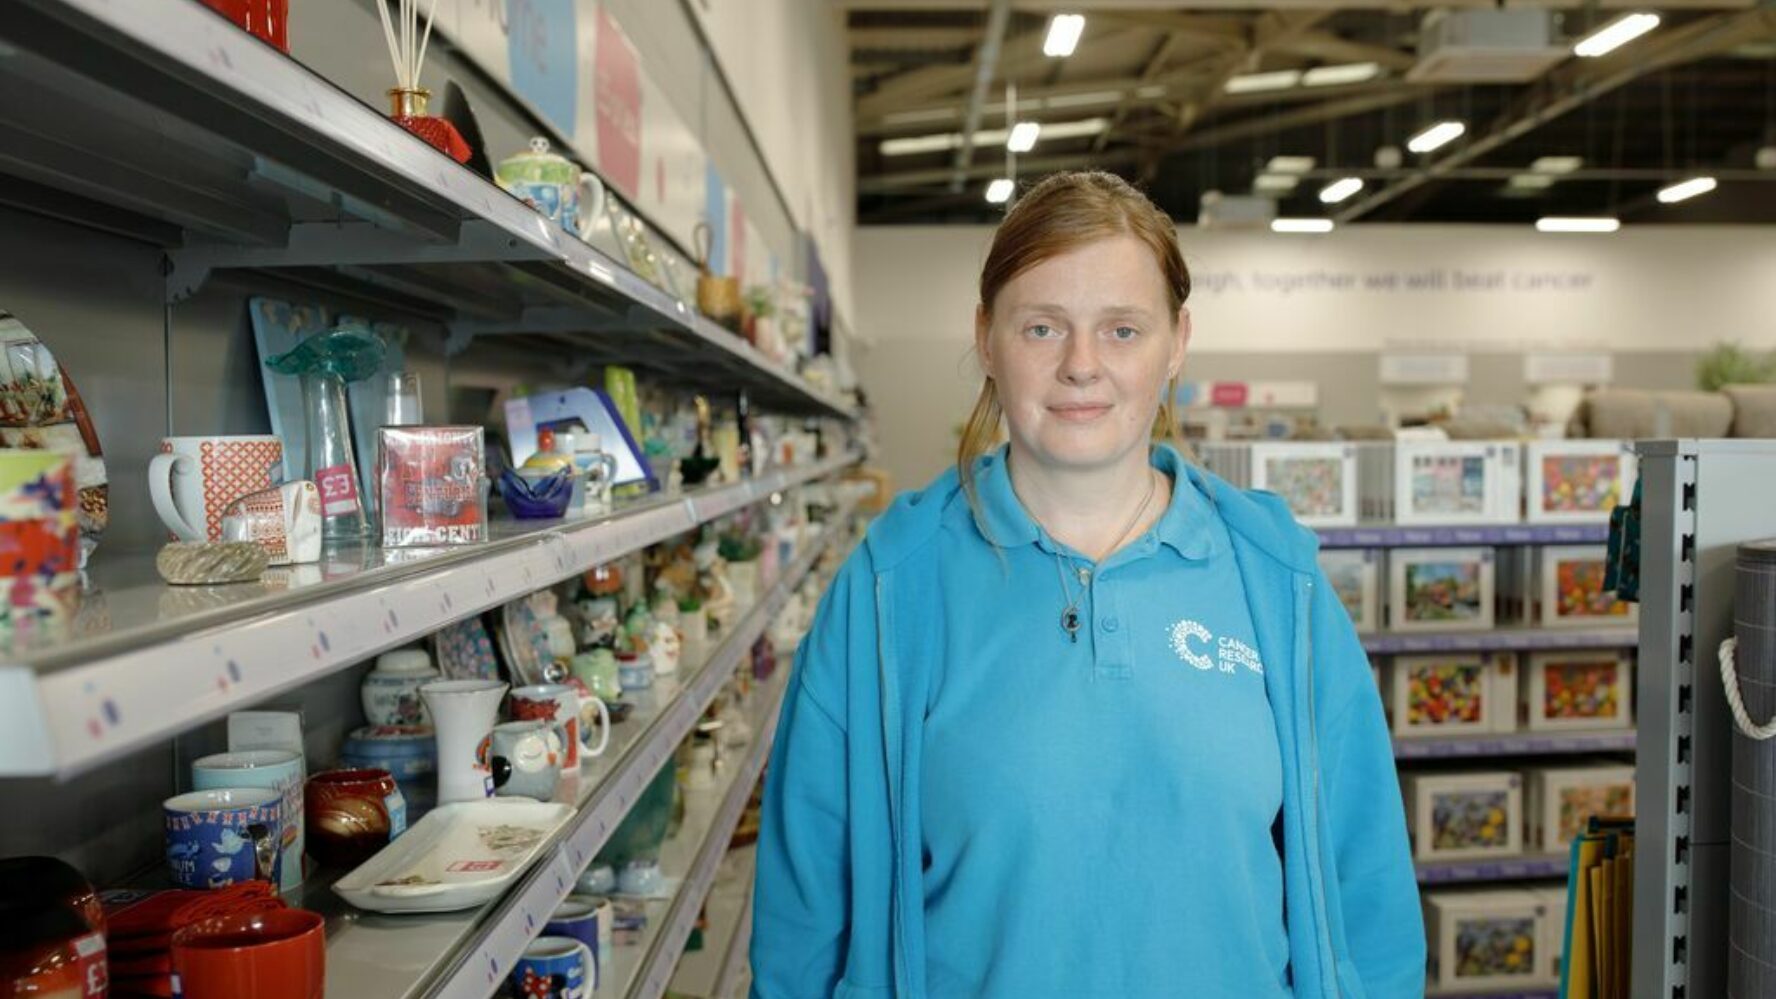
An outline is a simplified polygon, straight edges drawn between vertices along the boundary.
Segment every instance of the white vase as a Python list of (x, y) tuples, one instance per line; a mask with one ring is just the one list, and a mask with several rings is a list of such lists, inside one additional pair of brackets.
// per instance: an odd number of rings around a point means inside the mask
[(482, 800), (493, 795), (491, 771), (479, 752), (481, 744), (492, 731), (507, 684), (497, 680), (446, 680), (425, 684), (419, 690), (433, 720), (438, 751), (438, 804)]

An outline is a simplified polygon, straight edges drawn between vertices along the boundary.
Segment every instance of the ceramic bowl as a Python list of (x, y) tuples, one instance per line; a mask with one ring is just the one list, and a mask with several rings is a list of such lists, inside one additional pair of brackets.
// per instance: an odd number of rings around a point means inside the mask
[(540, 474), (533, 470), (520, 470), (506, 469), (500, 477), (500, 492), (514, 517), (521, 519), (557, 519), (565, 515), (573, 490), (573, 473), (566, 469)]
[(406, 828), (405, 804), (394, 778), (385, 770), (373, 768), (328, 771), (311, 777), (306, 788), (307, 842), (309, 853), (322, 864), (342, 868), (354, 867), (378, 852)]

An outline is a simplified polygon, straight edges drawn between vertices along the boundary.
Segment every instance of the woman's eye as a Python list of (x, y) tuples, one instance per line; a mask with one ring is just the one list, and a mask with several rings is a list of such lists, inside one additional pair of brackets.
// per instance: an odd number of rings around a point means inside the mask
[(1129, 326), (1120, 326), (1113, 329), (1110, 335), (1115, 339), (1121, 341), (1131, 341), (1139, 336), (1139, 332), (1136, 328)]
[(1057, 330), (1047, 324), (1031, 324), (1026, 330), (1026, 334), (1034, 338), (1043, 339), (1052, 338), (1059, 335)]

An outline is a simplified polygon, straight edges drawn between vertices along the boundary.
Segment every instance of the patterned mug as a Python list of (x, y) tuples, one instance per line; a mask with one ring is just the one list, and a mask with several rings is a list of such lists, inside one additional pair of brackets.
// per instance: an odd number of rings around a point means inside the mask
[(167, 437), (162, 440), (159, 453), (151, 459), (149, 467), (150, 495), (157, 514), (178, 540), (204, 542), (223, 541), (223, 519), (229, 505), (238, 498), (270, 488), (282, 469), (283, 445), (279, 437), (268, 435)]

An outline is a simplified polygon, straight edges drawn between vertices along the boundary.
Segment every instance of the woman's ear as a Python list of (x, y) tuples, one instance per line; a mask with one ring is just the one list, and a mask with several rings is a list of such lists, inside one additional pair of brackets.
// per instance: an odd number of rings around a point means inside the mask
[(1175, 334), (1168, 366), (1168, 381), (1177, 378), (1181, 369), (1192, 331), (1191, 315), (1187, 306), (1180, 305), (1175, 326)]
[(990, 316), (984, 304), (977, 306), (975, 318), (975, 346), (982, 368), (990, 379), (993, 375), (993, 371), (990, 347)]

